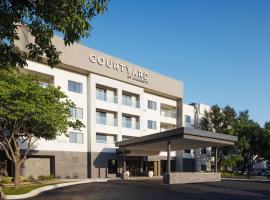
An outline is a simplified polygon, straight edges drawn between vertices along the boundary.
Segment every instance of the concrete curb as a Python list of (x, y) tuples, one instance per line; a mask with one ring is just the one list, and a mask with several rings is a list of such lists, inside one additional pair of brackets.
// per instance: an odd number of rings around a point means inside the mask
[(221, 180), (226, 180), (239, 181), (254, 182), (269, 182), (270, 184), (270, 180), (264, 179), (263, 180), (257, 179), (248, 179), (234, 178), (221, 178)]
[(3, 193), (2, 188), (0, 185), (0, 200), (5, 199), (6, 199), (6, 195)]
[(47, 191), (52, 190), (58, 188), (69, 186), (81, 184), (97, 182), (106, 182), (109, 180), (107, 179), (88, 179), (86, 180), (73, 182), (61, 183), (58, 184), (45, 186), (31, 191), (29, 193), (18, 195), (5, 195), (5, 199), (23, 199), (32, 197), (36, 196), (41, 193)]

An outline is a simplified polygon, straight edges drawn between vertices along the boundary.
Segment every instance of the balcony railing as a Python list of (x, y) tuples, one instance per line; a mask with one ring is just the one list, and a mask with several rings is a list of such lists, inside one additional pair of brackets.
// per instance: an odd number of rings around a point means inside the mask
[(117, 124), (118, 120), (116, 119), (110, 119), (99, 117), (100, 118), (96, 118), (96, 123), (104, 125), (113, 126), (117, 126)]
[(103, 101), (109, 102), (112, 103), (117, 103), (118, 101), (118, 97), (116, 96), (108, 97), (108, 96), (103, 94), (97, 93), (96, 95), (96, 99)]
[(126, 128), (135, 129), (140, 129), (140, 123), (139, 122), (135, 122), (127, 121), (123, 120), (122, 123), (122, 127)]
[(176, 111), (165, 110), (161, 109), (160, 113), (162, 117), (163, 116), (172, 118), (176, 118), (177, 114), (176, 115)]
[(127, 101), (123, 99), (122, 100), (122, 104), (126, 106), (137, 108), (140, 108), (140, 101)]

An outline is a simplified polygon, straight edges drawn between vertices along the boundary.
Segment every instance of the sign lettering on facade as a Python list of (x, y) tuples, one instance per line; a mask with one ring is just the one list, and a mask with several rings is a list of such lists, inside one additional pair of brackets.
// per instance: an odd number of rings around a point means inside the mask
[(128, 66), (128, 65), (115, 61), (111, 59), (102, 57), (103, 56), (98, 56), (94, 54), (90, 54), (89, 59), (92, 63), (96, 63), (109, 69), (117, 71), (122, 73), (126, 73), (127, 74), (127, 78), (130, 79), (147, 84), (148, 84), (149, 77), (148, 73), (141, 70), (135, 67)]

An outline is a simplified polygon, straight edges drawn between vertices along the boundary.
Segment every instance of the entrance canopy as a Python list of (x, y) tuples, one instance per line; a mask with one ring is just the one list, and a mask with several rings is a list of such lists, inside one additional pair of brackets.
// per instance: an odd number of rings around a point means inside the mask
[(229, 135), (200, 130), (196, 129), (186, 128), (177, 128), (174, 129), (158, 133), (144, 136), (130, 139), (124, 141), (118, 142), (117, 141), (115, 145), (121, 149), (125, 149), (126, 154), (131, 155), (142, 155), (146, 156), (151, 155), (158, 155), (162, 151), (167, 151), (167, 143), (170, 142), (170, 150), (175, 151), (187, 149), (192, 149), (208, 147), (213, 147), (228, 146), (233, 145), (238, 141), (238, 137)]

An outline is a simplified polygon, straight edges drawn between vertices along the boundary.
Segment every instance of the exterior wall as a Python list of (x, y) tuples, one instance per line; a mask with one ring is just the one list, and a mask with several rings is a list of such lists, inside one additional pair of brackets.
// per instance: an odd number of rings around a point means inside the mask
[(90, 164), (91, 178), (111, 178), (116, 177), (117, 174), (110, 174), (109, 175), (107, 165), (108, 167), (108, 160), (112, 159), (118, 161), (118, 173), (121, 173), (122, 171), (122, 167), (123, 165), (121, 157), (114, 153), (102, 152), (91, 152), (90, 155), (90, 160), (91, 160)]
[[(48, 172), (53, 175), (57, 178), (88, 178), (87, 169), (88, 168), (87, 161), (87, 152), (57, 151), (53, 150), (54, 151), (39, 151), (31, 152), (26, 162), (22, 167), (21, 171), (23, 176), (28, 177), (26, 176), (32, 175), (36, 177), (40, 175), (48, 175)], [(41, 161), (41, 163), (36, 163), (37, 160)]]
[(38, 158), (29, 158), (26, 160), (21, 168), (21, 175), (25, 177), (28, 177), (32, 175), (35, 178), (37, 178), (42, 175), (47, 176), (51, 175), (51, 159), (48, 157), (40, 158), (36, 157)]
[[(32, 150), (32, 156), (25, 164), (24, 174), (27, 175), (31, 172), (36, 176), (40, 175), (41, 162), (47, 167), (46, 171), (42, 172), (48, 174), (48, 160), (50, 160), (50, 173), (52, 173), (57, 177), (65, 178), (105, 177), (115, 176), (107, 173), (108, 159), (114, 159), (119, 160), (114, 143), (113, 138), (120, 142), (124, 136), (135, 137), (139, 137), (159, 132), (165, 129), (170, 129), (182, 126), (183, 112), (182, 108), (183, 86), (182, 82), (162, 75), (140, 67), (117, 58), (77, 44), (65, 48), (62, 40), (55, 36), (53, 43), (63, 52), (61, 56), (62, 64), (60, 68), (52, 68), (44, 64), (31, 61), (27, 61), (28, 65), (27, 72), (34, 73), (42, 77), (49, 77), (53, 80), (49, 83), (60, 86), (62, 91), (77, 105), (75, 106), (83, 109), (83, 119), (80, 119), (84, 124), (86, 128), (82, 128), (83, 140), (83, 144), (71, 143), (67, 134), (61, 134), (53, 141), (38, 140)], [(77, 93), (68, 91), (68, 80), (82, 83), (82, 93)], [(97, 123), (97, 119), (96, 112), (99, 110), (107, 113), (106, 120), (116, 122), (116, 124), (106, 123), (105, 124)], [(132, 103), (139, 101), (139, 107), (133, 106), (127, 106), (122, 103), (124, 93), (131, 94)], [(97, 98), (96, 91), (97, 86), (107, 90), (107, 97), (106, 101)], [(96, 143), (96, 133), (98, 133), (110, 136), (107, 143)], [(133, 128), (127, 128), (123, 126), (123, 115), (127, 115), (131, 116)], [(148, 109), (148, 100), (156, 102), (156, 110)], [(156, 128), (152, 129), (148, 128), (148, 120), (156, 121)], [(22, 39), (17, 45), (24, 51), (26, 51), (23, 46), (27, 42)], [(156, 157), (157, 161), (166, 156), (166, 152), (162, 152)], [(171, 156), (175, 159), (176, 153), (172, 151)], [(37, 160), (41, 160), (39, 164), (34, 164)], [(35, 165), (35, 170), (30, 167)], [(23, 37), (29, 37), (27, 33)], [(169, 109), (164, 112), (164, 108)], [(68, 132), (75, 130), (69, 129)], [(32, 37), (27, 39), (31, 41)], [(23, 145), (20, 148), (25, 149)]]
[[(183, 122), (184, 127), (193, 128), (199, 128), (200, 121), (203, 116), (204, 116), (205, 112), (210, 110), (210, 106), (202, 104), (193, 103), (191, 104), (183, 104), (183, 119), (182, 124)], [(177, 153), (178, 157), (183, 158), (183, 165), (189, 165), (192, 161), (187, 159), (192, 159), (195, 161), (194, 164), (194, 168), (197, 172), (201, 171), (202, 165), (206, 165), (206, 171), (211, 171), (211, 148), (209, 147), (210, 148), (206, 148), (206, 153), (201, 153), (201, 149), (191, 149), (189, 154), (184, 152), (186, 151), (182, 151)], [(186, 116), (190, 116), (190, 122), (186, 121)]]
[[(58, 151), (87, 152), (87, 98), (88, 100), (87, 93), (87, 76), (71, 72), (57, 68), (52, 68), (45, 65), (30, 61), (28, 61), (28, 66), (26, 69), (34, 72), (38, 72), (42, 75), (49, 75), (53, 77), (53, 81), (55, 86), (60, 86), (62, 91), (67, 94), (69, 99), (70, 99), (75, 103), (77, 107), (83, 108), (83, 119), (80, 119), (86, 127), (81, 129), (81, 131), (79, 131), (83, 133), (83, 144), (69, 143), (69, 138), (64, 135), (66, 134), (62, 134), (57, 136), (56, 140), (50, 141), (40, 140), (36, 142), (32, 149), (34, 150), (51, 151), (51, 150)], [(77, 93), (68, 91), (68, 80), (79, 82), (83, 84), (82, 93)], [(73, 130), (70, 128), (68, 132)], [(23, 145), (21, 148), (25, 148)]]
[(167, 174), (164, 176), (163, 177), (163, 183), (168, 184), (182, 184), (193, 183), (212, 182), (217, 182), (221, 181), (221, 174), (219, 173), (170, 173), (172, 174)]
[[(133, 85), (135, 85), (141, 88), (164, 95), (176, 98), (183, 98), (183, 86), (182, 82), (149, 70), (134, 64), (121, 59), (90, 48), (77, 43), (66, 47), (62, 38), (56, 36), (52, 39), (52, 43), (55, 45), (58, 50), (62, 52), (60, 56), (62, 64), (61, 68), (65, 68), (71, 71), (75, 71), (87, 74), (94, 73), (127, 83)], [(17, 40), (15, 45), (22, 51), (28, 52), (26, 45), (31, 42), (34, 42), (34, 38), (31, 35), (27, 30), (22, 28), (19, 31), (18, 35), (20, 39), (18, 42)]]
[[(39, 140), (32, 149), (33, 151), (33, 158), (29, 158), (22, 170), (22, 175), (29, 176), (31, 172), (35, 176), (53, 174), (57, 177), (66, 178), (105, 177), (112, 177), (116, 175), (107, 174), (108, 159), (118, 159), (121, 167), (119, 156), (116, 155), (116, 148), (112, 140), (106, 144), (96, 142), (96, 133), (106, 134), (116, 138), (117, 141), (121, 141), (123, 136), (138, 137), (155, 133), (160, 132), (161, 128), (161, 124), (166, 124), (170, 129), (179, 126), (179, 113), (182, 113), (181, 106), (177, 100), (164, 97), (151, 93), (142, 88), (106, 77), (91, 73), (87, 75), (88, 76), (58, 68), (51, 68), (43, 64), (28, 61), (28, 65), (27, 72), (35, 73), (42, 77), (50, 76), (54, 85), (60, 86), (62, 91), (66, 93), (71, 100), (74, 101), (77, 107), (83, 108), (83, 119), (79, 119), (87, 126), (82, 129), (83, 137), (83, 144), (70, 143), (68, 137), (64, 134), (59, 135), (56, 140), (52, 141)], [(111, 121), (115, 119), (118, 123), (114, 126), (107, 124), (97, 124), (96, 113), (98, 111), (107, 112), (107, 120)], [(140, 125), (138, 129), (131, 128), (126, 128), (122, 126), (122, 115), (131, 115), (133, 125), (137, 120)], [(140, 108), (123, 105), (122, 100), (123, 93), (132, 94), (132, 102), (139, 101)], [(68, 91), (68, 80), (82, 83), (82, 93), (76, 93)], [(104, 101), (97, 98), (96, 93), (96, 87), (106, 89), (108, 100)], [(163, 115), (161, 105), (170, 107), (175, 114), (175, 117)], [(156, 121), (156, 129), (149, 129), (147, 124), (148, 120)], [(156, 102), (156, 110), (148, 109), (148, 100)], [(161, 152), (160, 157), (156, 156), (158, 162), (163, 156), (167, 156), (165, 152)], [(172, 151), (171, 155), (174, 159), (176, 153)], [(78, 170), (76, 166), (81, 166), (83, 170)], [(77, 158), (81, 161), (78, 165)], [(35, 162), (40, 159), (40, 164)], [(71, 128), (67, 131), (74, 131)], [(43, 166), (44, 171), (40, 171)], [(24, 149), (23, 144), (20, 148)]]

